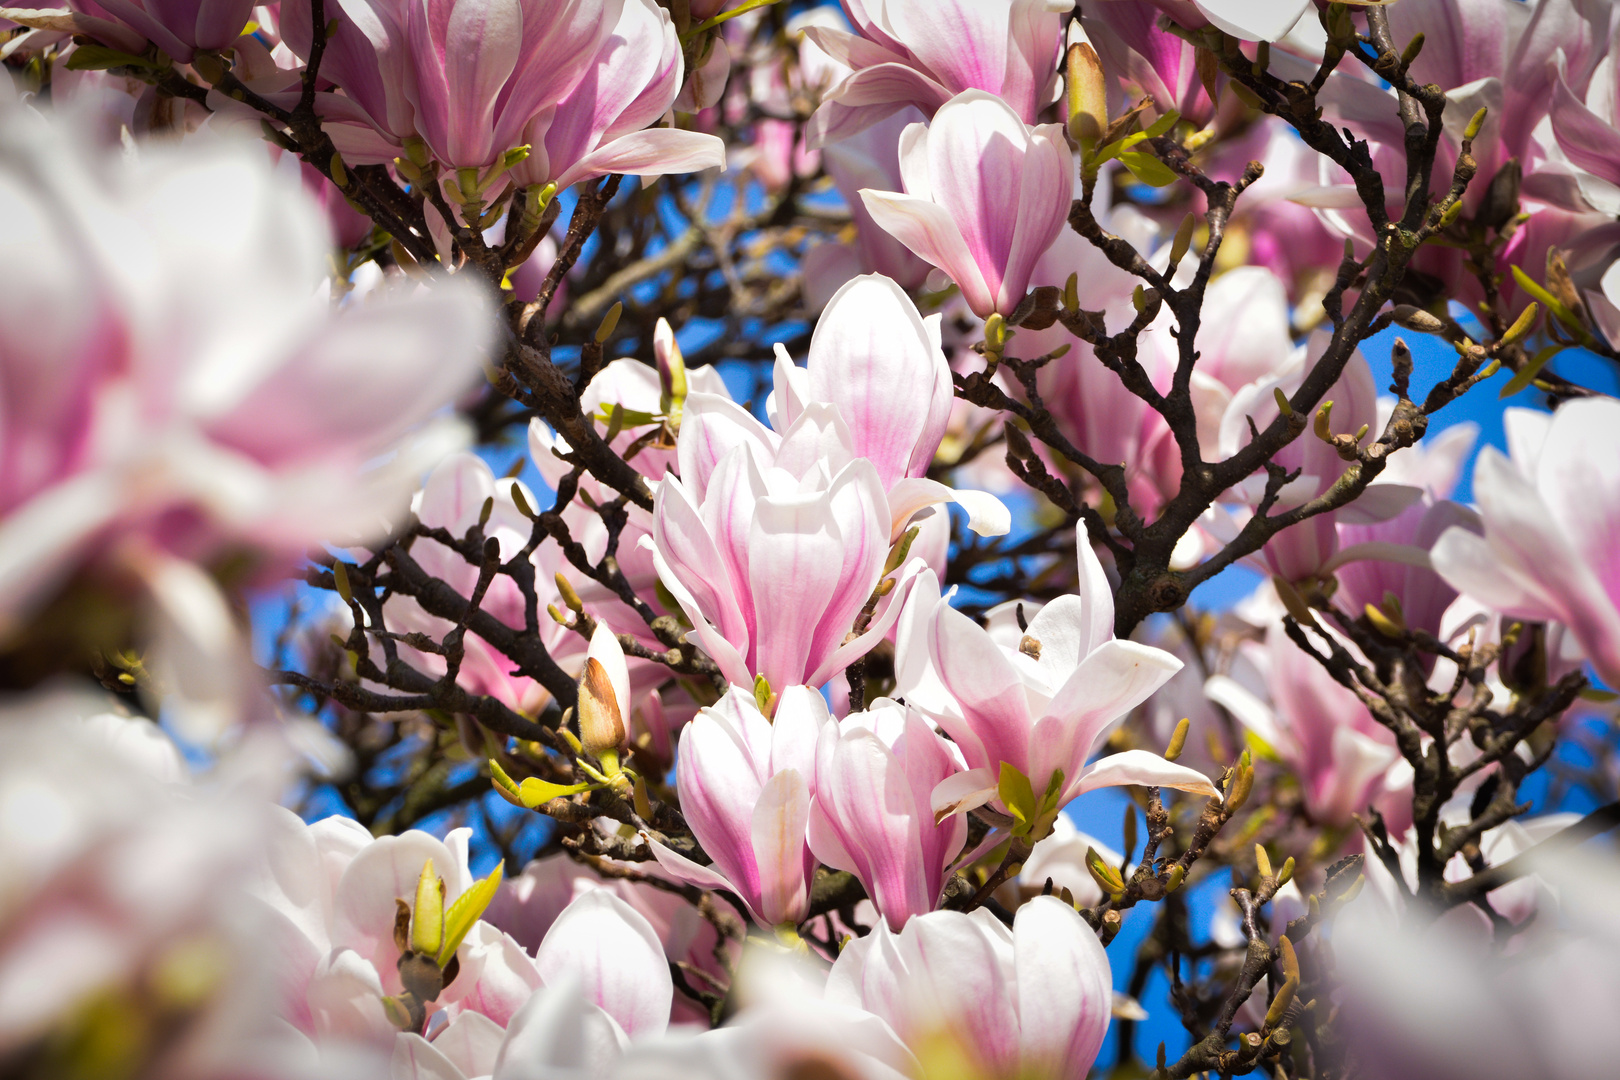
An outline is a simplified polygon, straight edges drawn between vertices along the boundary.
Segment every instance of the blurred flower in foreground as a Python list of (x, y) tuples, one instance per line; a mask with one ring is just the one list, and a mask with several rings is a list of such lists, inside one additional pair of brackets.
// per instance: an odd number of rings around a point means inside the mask
[(1539, 862), (1538, 874), (1558, 892), (1560, 916), (1540, 919), (1502, 950), (1485, 947), (1489, 934), (1485, 919), (1456, 918), (1462, 908), (1428, 926), (1409, 921), (1397, 928), (1377, 920), (1343, 920), (1332, 941), (1339, 973), (1345, 984), (1343, 1015), (1366, 1074), (1397, 1080), (1571, 1080), (1608, 1074), (1620, 1053), (1620, 1030), (1612, 1021), (1620, 1012), (1620, 912), (1613, 900), (1620, 891), (1620, 869), (1609, 855)]
[(1589, 657), (1600, 678), (1611, 687), (1620, 686), (1620, 552), (1614, 541), (1620, 521), (1620, 402), (1603, 397), (1565, 403), (1551, 417), (1528, 410), (1509, 409), (1506, 419), (1511, 458), (1487, 446), (1476, 465), (1475, 491), (1484, 525), (1484, 537), (1455, 526), (1442, 533), (1432, 552), (1435, 570), (1461, 593), (1515, 618), (1566, 624)]
[[(172, 622), (202, 632), (216, 651), (231, 622), (198, 581), (168, 571), (190, 561), (234, 582), (293, 566), (312, 543), (381, 533), (390, 517), (401, 516), (420, 472), (448, 449), (459, 427), (445, 419), (406, 437), (477, 380), (494, 328), (489, 304), (472, 283), (449, 279), (413, 292), (383, 293), (335, 312), (322, 294), (332, 242), (324, 215), (291, 175), (275, 171), (259, 146), (195, 139), (178, 148), (145, 144), (138, 154), (92, 149), (88, 137), (19, 106), (0, 111), (0, 202), (7, 224), (0, 247), (0, 637), (8, 637), (77, 574), (100, 604), (137, 584), (170, 610)], [(92, 645), (125, 647), (125, 630), (81, 617), (70, 621), (80, 650), (88, 633), (116, 639)]]
[(826, 999), (836, 1004), (863, 1008), (883, 1018), (918, 1057), (922, 1075), (971, 1075), (996, 1079), (1079, 1080), (1086, 1075), (1099, 1050), (1109, 1022), (1111, 997), (1109, 960), (1095, 934), (1073, 908), (1054, 897), (1037, 897), (1019, 909), (1011, 930), (982, 908), (970, 914), (943, 911), (916, 917), (897, 935), (881, 924), (872, 933), (846, 945), (829, 976)]
[[(269, 796), (279, 783), (284, 756), (267, 736), (216, 765), (212, 775), (194, 786), (177, 750), (152, 721), (105, 712), (112, 702), (92, 692), (60, 691), (10, 704), (0, 712), (0, 989), (0, 1075), (56, 1080), (117, 1080), (124, 1077), (273, 1078), (323, 1075), (307, 1044), (277, 1022), (269, 989), (275, 983), (262, 920), (242, 904), (241, 889), (269, 824)], [(353, 1068), (327, 1075), (368, 1075), (350, 1048), (334, 1047), (328, 1065), (343, 1056)]]

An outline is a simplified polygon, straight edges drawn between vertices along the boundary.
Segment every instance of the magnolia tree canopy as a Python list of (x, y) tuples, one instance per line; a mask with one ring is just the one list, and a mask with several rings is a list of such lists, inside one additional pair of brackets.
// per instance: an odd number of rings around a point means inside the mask
[(1607, 835), (1620, 821), (1615, 702), (1620, 657), (1620, 15), (1607, 0), (841, 0), (69, 0), (64, 8), (0, 8), (0, 1074), (42, 1080), (1076, 1080), (1099, 1077), (1574, 1079), (1612, 1074), (1620, 1049), (1620, 872)]

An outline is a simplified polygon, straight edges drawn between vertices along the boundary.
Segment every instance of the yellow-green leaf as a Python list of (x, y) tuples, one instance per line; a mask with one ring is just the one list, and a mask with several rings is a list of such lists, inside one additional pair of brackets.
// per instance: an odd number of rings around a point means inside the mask
[(566, 797), (592, 789), (598, 785), (587, 782), (570, 785), (560, 785), (531, 777), (523, 781), (518, 787), (518, 798), (525, 808), (534, 809), (555, 798)]
[(1119, 161), (1140, 181), (1154, 187), (1163, 187), (1175, 182), (1177, 176), (1170, 168), (1156, 158), (1146, 153), (1133, 151), (1127, 151), (1117, 155)]
[(1014, 836), (1024, 835), (1029, 832), (1037, 813), (1036, 801), (1030, 779), (1010, 763), (1001, 762), (998, 783), (998, 794), (1007, 811), (1018, 823), (1012, 830)]
[(66, 67), (73, 71), (105, 70), (117, 67), (135, 67), (157, 70), (160, 65), (148, 59), (92, 43), (77, 46), (66, 62)]
[(449, 962), (472, 927), (491, 903), (502, 880), (505, 862), (501, 862), (489, 875), (475, 883), (451, 904), (444, 917), (444, 937), (442, 947), (435, 958), (441, 969)]
[(1555, 344), (1542, 349), (1505, 385), (1499, 395), (1499, 399), (1505, 399), (1514, 395), (1528, 387), (1552, 359), (1564, 348)]
[(1542, 304), (1583, 342), (1591, 341), (1591, 337), (1578, 316), (1572, 312), (1545, 288), (1534, 280), (1519, 266), (1513, 265), (1511, 269), (1516, 282), (1536, 300)]

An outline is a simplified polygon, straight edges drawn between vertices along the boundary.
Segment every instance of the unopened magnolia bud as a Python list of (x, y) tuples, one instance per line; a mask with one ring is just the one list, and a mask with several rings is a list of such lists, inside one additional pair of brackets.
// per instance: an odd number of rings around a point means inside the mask
[(1268, 854), (1263, 845), (1256, 843), (1255, 848), (1255, 853), (1258, 871), (1262, 877), (1270, 877), (1274, 872)]
[(1273, 391), (1275, 400), (1281, 415), (1286, 418), (1292, 418), (1294, 412), (1286, 394), (1280, 387), (1274, 387)]
[(1529, 334), (1534, 327), (1541, 309), (1537, 303), (1531, 302), (1504, 334), (1500, 343), (1505, 346), (1514, 344)]
[(1236, 813), (1246, 802), (1252, 790), (1255, 777), (1253, 768), (1245, 763), (1240, 765), (1225, 803), (1228, 813)]
[(1174, 730), (1163, 756), (1169, 761), (1176, 761), (1183, 752), (1190, 728), (1190, 718), (1183, 717), (1179, 722)]
[(432, 859), (427, 859), (424, 864), (417, 885), (411, 923), (411, 947), (413, 951), (432, 956), (437, 954), (443, 942), (443, 925), (445, 886), (443, 880), (436, 874)]
[(1176, 864), (1171, 867), (1165, 886), (1165, 891), (1167, 895), (1179, 888), (1184, 881), (1186, 872), (1182, 865)]
[(348, 187), (348, 180), (343, 160), (339, 152), (334, 151), (329, 161), (329, 168), (332, 181), (340, 189)]
[(1465, 128), (1464, 141), (1469, 142), (1477, 138), (1488, 115), (1488, 109), (1482, 106), (1475, 113)]
[(511, 486), (511, 495), (514, 505), (524, 517), (532, 521), (537, 520), (538, 514), (531, 506), (520, 484), (514, 481)]
[(1117, 870), (1104, 860), (1094, 847), (1088, 847), (1085, 857), (1085, 864), (1091, 875), (1105, 895), (1116, 896), (1124, 892), (1125, 885)]
[(575, 612), (581, 612), (583, 608), (582, 600), (564, 575), (559, 571), (554, 574), (554, 581), (560, 597), (568, 608)]
[[(662, 316), (656, 323), (653, 337), (654, 351), (663, 397), (671, 404), (678, 404), (683, 401), (687, 393), (687, 381), (683, 355), (670, 325)], [(670, 404), (665, 404), (666, 411), (670, 408)]]
[(1088, 154), (1102, 137), (1108, 125), (1107, 90), (1106, 77), (1097, 53), (1088, 42), (1078, 42), (1069, 46), (1066, 57), (1066, 71), (1069, 135)]
[(1280, 886), (1285, 885), (1292, 879), (1295, 866), (1295, 859), (1291, 856), (1285, 860), (1285, 862), (1278, 872), (1277, 877)]
[(1073, 314), (1079, 311), (1078, 290), (1078, 273), (1071, 273), (1065, 283), (1062, 296), (1062, 306), (1065, 313)]
[(1439, 334), (1444, 330), (1444, 324), (1439, 318), (1428, 312), (1412, 305), (1397, 305), (1393, 310), (1392, 314), (1395, 322), (1402, 327), (1422, 333)]
[(579, 686), (578, 719), (581, 745), (590, 754), (599, 757), (605, 752), (616, 751), (626, 743), (627, 735), (620, 704), (606, 668), (593, 656), (587, 659)]
[(1393, 618), (1378, 607), (1369, 603), (1364, 605), (1364, 613), (1369, 623), (1381, 634), (1392, 639), (1400, 639), (1404, 634), (1404, 626), (1398, 618)]

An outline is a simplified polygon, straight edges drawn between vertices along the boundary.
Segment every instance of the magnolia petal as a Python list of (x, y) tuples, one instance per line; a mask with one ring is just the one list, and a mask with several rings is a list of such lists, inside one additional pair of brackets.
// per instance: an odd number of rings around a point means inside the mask
[(919, 257), (942, 270), (961, 288), (964, 298), (974, 313), (986, 318), (995, 311), (996, 296), (991, 293), (951, 213), (940, 205), (913, 195), (862, 188), (859, 193), (868, 212), (878, 226), (892, 235)]
[(583, 180), (613, 173), (648, 176), (698, 172), (711, 168), (725, 169), (725, 144), (713, 135), (670, 128), (651, 128), (613, 139), (582, 157), (556, 180), (559, 191)]
[(674, 990), (662, 943), (648, 919), (607, 888), (586, 890), (569, 904), (548, 931), (534, 958), (542, 972), (575, 972), (583, 979), (585, 996), (612, 1017), (629, 1037), (661, 1035), (667, 1027)]
[(1213, 798), (1220, 798), (1220, 792), (1207, 776), (1188, 767), (1167, 760), (1161, 756), (1144, 750), (1129, 750), (1102, 758), (1082, 771), (1076, 795), (1103, 787), (1133, 785), (1167, 787)]
[(1013, 925), (1022, 1074), (1083, 1080), (1097, 1055), (1109, 1025), (1113, 997), (1109, 959), (1099, 939), (1073, 907), (1054, 896), (1038, 896), (1019, 908)]
[(936, 823), (948, 817), (966, 813), (983, 805), (997, 795), (997, 777), (987, 768), (980, 767), (962, 772), (945, 778), (936, 785), (931, 795), (931, 806)]
[(760, 886), (759, 914), (767, 927), (802, 920), (808, 911), (808, 883), (806, 879), (806, 834), (808, 823), (810, 794), (804, 778), (796, 769), (789, 768), (777, 773), (765, 783), (753, 813), (751, 833)]

